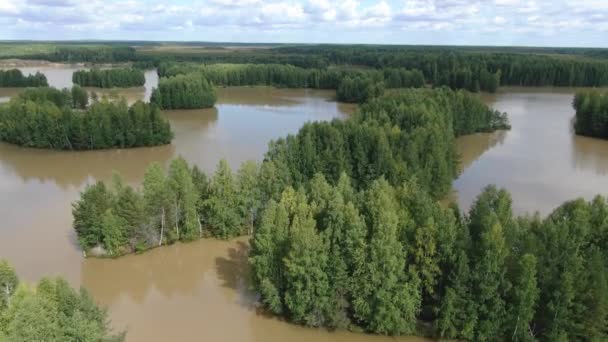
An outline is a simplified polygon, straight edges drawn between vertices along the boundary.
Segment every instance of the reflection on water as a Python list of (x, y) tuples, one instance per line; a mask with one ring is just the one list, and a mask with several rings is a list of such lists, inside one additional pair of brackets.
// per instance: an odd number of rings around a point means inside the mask
[[(599, 176), (606, 176), (608, 173), (608, 143), (599, 141), (593, 138), (572, 135), (572, 141), (573, 147), (570, 154), (573, 163), (577, 169), (584, 170), (594, 170)], [(608, 189), (604, 189), (604, 191), (608, 191)]]
[[(608, 141), (575, 136), (570, 125), (574, 114), (571, 104), (575, 89), (561, 88), (553, 89), (503, 88), (498, 95), (484, 99), (497, 110), (508, 112), (513, 130), (504, 133), (495, 147), (489, 146), (486, 134), (459, 138), (458, 146), (463, 156), (465, 170), (454, 183), (460, 206), (466, 210), (484, 186), (494, 184), (507, 189), (512, 194), (514, 210), (519, 213), (539, 211), (545, 215), (565, 201), (579, 197), (590, 199), (597, 194), (606, 194), (608, 190), (608, 179), (605, 175), (608, 168)], [(467, 164), (467, 160), (477, 159), (473, 163)], [(489, 149), (476, 158), (484, 149)]]
[(483, 155), (483, 153), (494, 147), (503, 143), (506, 137), (507, 131), (498, 131), (491, 133), (480, 133), (459, 137), (456, 142), (456, 149), (460, 159), (459, 172), (466, 170), (469, 166)]

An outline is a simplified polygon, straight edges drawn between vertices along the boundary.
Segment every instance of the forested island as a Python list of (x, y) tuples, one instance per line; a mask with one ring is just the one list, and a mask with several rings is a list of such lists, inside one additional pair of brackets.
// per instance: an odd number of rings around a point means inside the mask
[(152, 92), (151, 98), (150, 102), (157, 105), (163, 109), (196, 109), (213, 107), (217, 99), (216, 91), (212, 83), (205, 78), (198, 75), (190, 74), (192, 75), (179, 75), (167, 78), (161, 78), (159, 81), (159, 87)]
[(72, 79), (73, 83), (85, 87), (112, 88), (117, 87), (121, 88), (132, 87), (139, 87), (145, 85), (145, 76), (143, 71), (135, 68), (122, 68), (100, 69), (95, 68), (90, 70), (80, 70), (73, 73)]
[(33, 75), (25, 76), (23, 74), (20, 70), (16, 69), (11, 69), (9, 70), (0, 70), (0, 87), (43, 87), (48, 86), (47, 79), (45, 75), (39, 72)]
[(210, 64), (212, 65), (164, 63), (158, 67), (158, 74), (163, 78), (181, 75), (188, 75), (192, 78), (196, 75), (219, 86), (272, 86), (282, 88), (332, 89), (337, 91), (337, 99), (343, 102), (362, 103), (371, 98), (379, 96), (384, 93), (385, 88), (418, 88), (423, 87), (427, 84), (421, 71), (398, 68), (388, 68), (381, 70), (341, 67), (323, 69), (309, 68), (303, 68), (290, 65), (272, 64)]
[(0, 341), (97, 341), (118, 342), (124, 340), (124, 334), (113, 335), (110, 330), (106, 311), (98, 307), (93, 299), (85, 289), (76, 292), (65, 280), (59, 278), (55, 279), (43, 278), (36, 286), (32, 287), (20, 282), (14, 269), (5, 260), (0, 260), (0, 325)]
[(608, 93), (597, 90), (590, 90), (588, 91), (580, 91), (576, 93), (573, 102), (573, 106), (576, 110), (576, 114), (574, 127), (577, 134), (593, 137), (608, 139)]
[(139, 101), (129, 107), (124, 99), (115, 99), (103, 98), (94, 102), (87, 108), (88, 96), (82, 88), (76, 86), (69, 90), (60, 90), (53, 88), (31, 88), (13, 98), (6, 104), (0, 105), (0, 140), (20, 146), (61, 150), (87, 150), (161, 145), (170, 143), (173, 136), (168, 122), (161, 114), (157, 106)]

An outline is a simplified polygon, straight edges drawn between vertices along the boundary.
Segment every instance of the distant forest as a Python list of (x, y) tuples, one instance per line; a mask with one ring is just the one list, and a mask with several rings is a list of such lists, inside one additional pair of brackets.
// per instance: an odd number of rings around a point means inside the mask
[(224, 49), (222, 44), (189, 43), (189, 47), (200, 45), (200, 49), (179, 49), (179, 44), (173, 49), (157, 49), (159, 43), (145, 43), (136, 48), (125, 42), (108, 43), (102, 44), (96, 43), (50, 44), (52, 48), (40, 49), (40, 53), (16, 54), (5, 57), (22, 57), (62, 62), (89, 62), (98, 63), (133, 62), (136, 67), (144, 68), (157, 67), (166, 62), (176, 63), (187, 62), (214, 64), (218, 63), (287, 64), (304, 68), (326, 69), (332, 66), (354, 66), (374, 69), (399, 68), (420, 70), (427, 82), (437, 85), (448, 85), (455, 88), (490, 90), (484, 83), (490, 82), (492, 77), (497, 77), (499, 86), (608, 86), (608, 49), (544, 48), (522, 47), (468, 47), (446, 46), (391, 46), (369, 45), (273, 45), (252, 49), (238, 49)]

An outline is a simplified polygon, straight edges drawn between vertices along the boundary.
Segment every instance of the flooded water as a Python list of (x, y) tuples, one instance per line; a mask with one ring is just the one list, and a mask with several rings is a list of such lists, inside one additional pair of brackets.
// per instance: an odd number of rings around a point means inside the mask
[(462, 156), (463, 172), (454, 183), (457, 198), (461, 208), (467, 209), (485, 185), (492, 184), (505, 188), (512, 194), (514, 211), (520, 214), (538, 211), (542, 214), (547, 214), (564, 202), (579, 197), (590, 199), (597, 194), (608, 195), (608, 141), (578, 136), (573, 133), (572, 120), (575, 114), (571, 104), (575, 89), (529, 88), (502, 88), (497, 95), (485, 98), (488, 104), (500, 111), (508, 112), (512, 127), (511, 131), (488, 134), (478, 134), (459, 138), (457, 142), (458, 149)]
[[(246, 256), (248, 243), (246, 238), (230, 241), (203, 240), (187, 244), (180, 244), (114, 260), (84, 259), (76, 244), (72, 229), (71, 205), (86, 184), (99, 180), (110, 180), (113, 170), (118, 170), (129, 183), (140, 184), (145, 168), (153, 161), (165, 163), (179, 155), (211, 172), (223, 156), (235, 167), (246, 159), (260, 159), (267, 147), (268, 140), (296, 131), (305, 121), (345, 118), (355, 107), (333, 102), (334, 91), (284, 90), (258, 87), (218, 89), (219, 101), (214, 109), (166, 112), (177, 137), (171, 145), (161, 147), (105, 151), (67, 152), (27, 149), (0, 143), (0, 258), (6, 258), (14, 265), (23, 280), (33, 282), (44, 276), (62, 276), (75, 286), (85, 286), (101, 304), (107, 306), (114, 328), (128, 331), (128, 341), (353, 341), (394, 341), (390, 338), (303, 328), (257, 312), (255, 295), (249, 291)], [(401, 341), (418, 341), (423, 339), (403, 337)]]
[[(146, 167), (153, 161), (164, 163), (179, 155), (211, 172), (219, 160), (225, 157), (234, 167), (246, 159), (261, 159), (269, 140), (296, 131), (306, 121), (346, 117), (355, 107), (332, 102), (334, 92), (306, 90), (285, 90), (259, 87), (253, 88), (223, 88), (218, 90), (219, 100), (215, 109), (165, 112), (177, 137), (169, 146), (124, 150), (77, 152), (60, 152), (19, 148), (8, 144), (0, 145), (0, 258), (7, 258), (16, 268), (24, 281), (35, 281), (44, 276), (62, 275), (74, 285), (87, 287), (98, 301), (107, 307), (114, 327), (128, 330), (128, 341), (345, 341), (415, 341), (423, 339), (404, 337), (400, 339), (302, 328), (262, 314), (256, 308), (256, 296), (249, 290), (246, 257), (248, 247), (246, 238), (229, 241), (206, 240), (160, 248), (140, 255), (133, 255), (114, 260), (84, 259), (76, 244), (72, 227), (71, 205), (86, 184), (99, 180), (110, 180), (113, 169), (119, 171), (128, 182), (139, 185)], [(463, 159), (461, 176), (453, 183), (460, 203), (466, 209), (485, 184), (494, 183), (505, 187), (512, 193), (516, 210), (546, 212), (565, 200), (580, 196), (591, 198), (595, 193), (608, 191), (608, 142), (574, 136), (570, 128), (572, 91), (508, 89), (486, 100), (495, 108), (509, 113), (513, 129), (508, 132), (472, 135), (458, 139), (458, 147)], [(63, 67), (63, 78), (52, 73), (46, 74), (53, 85), (63, 86), (73, 67)], [(156, 77), (148, 72), (146, 86), (130, 98), (146, 98)]]
[[(73, 72), (80, 70), (87, 70), (91, 68), (81, 64), (76, 64), (72, 65), (66, 64), (44, 63), (29, 65), (29, 63), (24, 66), (19, 65), (15, 66), (0, 65), (0, 69), (6, 69), (17, 68), (25, 75), (31, 75), (40, 72), (46, 75), (49, 86), (61, 89), (66, 88), (70, 88), (73, 86), (72, 77)], [(130, 104), (138, 100), (148, 101), (151, 95), (152, 89), (158, 86), (158, 77), (155, 70), (145, 71), (146, 84), (142, 87), (122, 88), (119, 92), (120, 95), (126, 98)], [(25, 88), (0, 88), (0, 103), (8, 101), (13, 96), (17, 94)], [(100, 95), (107, 95), (117, 90), (87, 87), (88, 93), (95, 92)]]

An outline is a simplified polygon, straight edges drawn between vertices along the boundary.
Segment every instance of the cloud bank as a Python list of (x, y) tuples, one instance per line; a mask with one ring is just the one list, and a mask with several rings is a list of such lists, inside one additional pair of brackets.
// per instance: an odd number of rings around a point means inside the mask
[(506, 45), (581, 46), (608, 47), (608, 0), (407, 0), (403, 1), (375, 0), (236, 0), (174, 1), (169, 4), (165, 1), (147, 0), (0, 0), (0, 39), (98, 39), (153, 40), (237, 41), (355, 43)]

